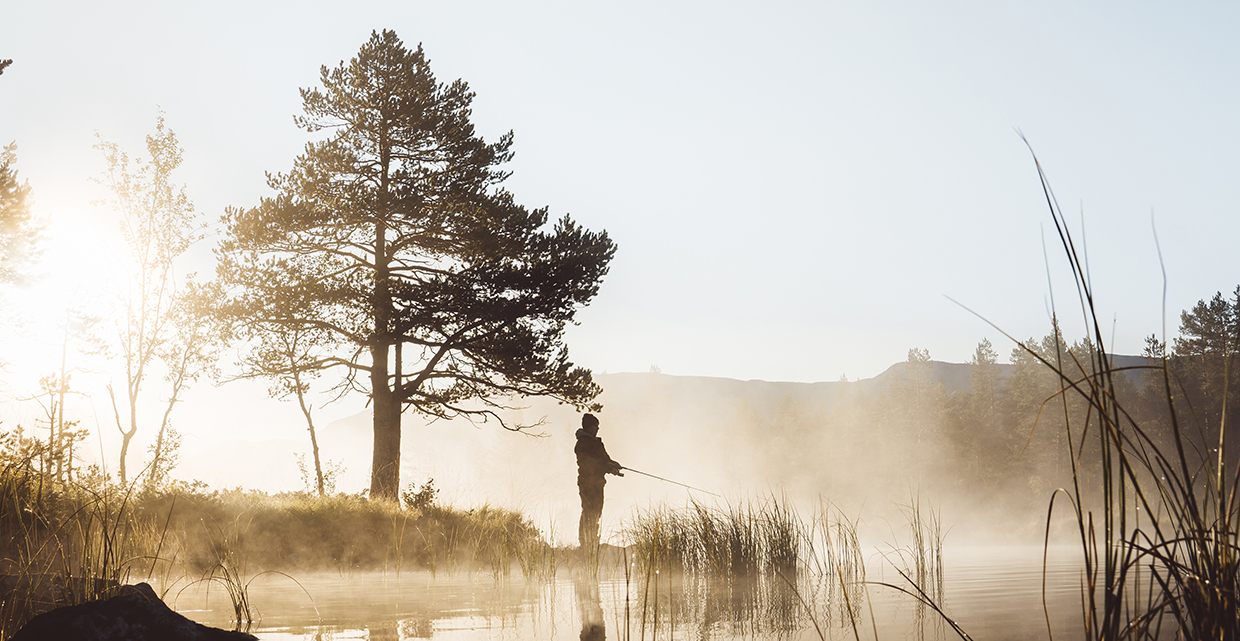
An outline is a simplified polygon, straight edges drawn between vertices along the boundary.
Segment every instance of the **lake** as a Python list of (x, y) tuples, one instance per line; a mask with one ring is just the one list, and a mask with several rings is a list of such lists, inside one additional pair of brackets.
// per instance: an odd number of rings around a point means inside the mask
[[(862, 639), (926, 639), (959, 639), (941, 617), (909, 596), (880, 582), (914, 589), (878, 551), (867, 555), (865, 586), (853, 585), (846, 595), (837, 582), (798, 577), (796, 592), (783, 580), (703, 582), (668, 576), (625, 578), (622, 568), (602, 573), (597, 582), (575, 577), (569, 568), (561, 568), (555, 581), (527, 582), (519, 573), (504, 579), (487, 573), (435, 575), (425, 572), (335, 574), (291, 577), (277, 574), (262, 574), (251, 581), (248, 595), (261, 618), (250, 631), (261, 639), (481, 640), (518, 639), (695, 639), (811, 640), (821, 638), (852, 640), (854, 620)], [(947, 548), (944, 553), (942, 585), (944, 610), (974, 639), (998, 641), (1048, 638), (1042, 595), (1042, 549), (1033, 547)], [(1080, 553), (1067, 548), (1053, 550), (1047, 568), (1046, 598), (1055, 639), (1081, 639)], [(222, 586), (177, 582), (164, 597), (170, 605), (190, 618), (217, 627), (232, 628), (233, 609)], [(604, 636), (583, 626), (583, 619), (602, 622)]]

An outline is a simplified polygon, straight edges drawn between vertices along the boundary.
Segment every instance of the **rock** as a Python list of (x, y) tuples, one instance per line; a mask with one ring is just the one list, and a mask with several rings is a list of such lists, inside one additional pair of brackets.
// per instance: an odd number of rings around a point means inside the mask
[(109, 599), (59, 608), (34, 617), (13, 636), (9, 641), (46, 641), (66, 639), (78, 639), (84, 641), (256, 641), (256, 637), (245, 633), (212, 628), (195, 622), (175, 612), (163, 603), (147, 583), (129, 586), (122, 586), (116, 596)]

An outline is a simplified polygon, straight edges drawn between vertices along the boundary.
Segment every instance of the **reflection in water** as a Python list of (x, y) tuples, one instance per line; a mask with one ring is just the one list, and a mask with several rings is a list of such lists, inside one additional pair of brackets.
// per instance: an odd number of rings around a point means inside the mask
[(391, 621), (383, 621), (372, 624), (368, 627), (368, 639), (371, 641), (400, 641), (402, 637), (400, 629), (402, 622), (393, 620)]
[(400, 639), (428, 639), (432, 637), (433, 625), (430, 619), (411, 618), (400, 621)]
[(606, 637), (602, 605), (597, 575), (589, 576), (595, 573), (578, 572), (574, 579), (575, 594), (582, 623), (582, 628), (579, 637), (580, 641), (604, 641)]
[[(612, 641), (691, 640), (817, 641), (820, 626), (826, 639), (854, 639), (853, 625), (859, 625), (862, 638), (893, 639), (958, 639), (907, 595), (877, 585), (849, 586), (847, 596), (840, 585), (800, 576), (795, 590), (778, 578), (703, 581), (673, 573), (625, 575), (620, 570), (545, 582), (495, 581), (491, 575), (435, 577), (423, 574), (299, 577), (300, 586), (283, 577), (260, 577), (251, 584), (251, 597), (263, 619), (252, 632), (265, 641), (454, 639), (464, 641), (531, 639), (558, 641), (606, 639), (609, 627)], [(1000, 641), (1047, 637), (1041, 602), (1041, 555), (1039, 550), (1021, 557), (1004, 550), (991, 555), (970, 554), (945, 563), (948, 612), (972, 637)], [(1048, 593), (1056, 638), (1080, 630), (1079, 563), (1073, 558), (1050, 567)], [(189, 589), (179, 593), (173, 588), (169, 603), (194, 619), (228, 629), (231, 606), (218, 590), (206, 599)], [(890, 568), (870, 567), (866, 571), (871, 582), (901, 582)]]
[(702, 578), (675, 573), (659, 573), (640, 578), (636, 600), (639, 614), (631, 623), (635, 629), (655, 637), (664, 634), (674, 637), (680, 632), (696, 638), (764, 637), (783, 638), (809, 625), (795, 591), (785, 583), (770, 577), (738, 577), (730, 580)]

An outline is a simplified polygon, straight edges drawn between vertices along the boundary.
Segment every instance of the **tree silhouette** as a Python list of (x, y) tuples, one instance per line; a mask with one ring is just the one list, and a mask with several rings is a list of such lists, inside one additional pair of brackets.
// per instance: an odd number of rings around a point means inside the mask
[(438, 83), (420, 47), (409, 52), (393, 31), (374, 33), (352, 61), (321, 70), (322, 88), (301, 90), (305, 114), (295, 120), (307, 132), (327, 134), (307, 144), (289, 172), (268, 178), (276, 194), (252, 209), (229, 209), (224, 216), (225, 239), (218, 251), (220, 281), (229, 291), (229, 304), (222, 310), (243, 336), (262, 341), (277, 326), (324, 333), (313, 368), (338, 372), (337, 392), (356, 390), (370, 395), (374, 425), (371, 496), (394, 500), (398, 497), (401, 413), (407, 408), (434, 417), (499, 418), (495, 411), (511, 397), (545, 394), (582, 408), (600, 392), (588, 370), (572, 366), (562, 339), (564, 328), (595, 294), (616, 248), (605, 233), (588, 232), (566, 216), (546, 231), (547, 209), (526, 210), (501, 185), (509, 174), (500, 167), (511, 158), (511, 132), (490, 145), (475, 133), (470, 119), (472, 94), (465, 82)]
[[(1226, 467), (1234, 467), (1240, 458), (1240, 440), (1228, 437), (1228, 428), (1240, 421), (1240, 357), (1240, 285), (1227, 298), (1219, 291), (1211, 299), (1198, 301), (1193, 308), (1182, 312), (1178, 338), (1173, 339), (1168, 361), (1178, 423), (1185, 432), (1185, 440), (1203, 459), (1214, 459), (1221, 447), (1226, 456)], [(1160, 417), (1164, 431), (1171, 429), (1164, 395)], [(1161, 352), (1166, 348), (1154, 339), (1146, 351)], [(1155, 390), (1165, 395), (1165, 386), (1158, 380)]]

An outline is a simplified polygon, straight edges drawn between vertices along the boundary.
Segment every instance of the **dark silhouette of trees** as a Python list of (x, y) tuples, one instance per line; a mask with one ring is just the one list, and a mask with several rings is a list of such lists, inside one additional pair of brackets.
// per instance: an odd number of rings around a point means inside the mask
[[(1145, 355), (1159, 365), (1165, 359), (1173, 404), (1169, 406), (1167, 381), (1161, 368), (1143, 371), (1138, 414), (1163, 443), (1172, 444), (1173, 430), (1179, 429), (1192, 461), (1216, 458), (1220, 448), (1227, 454), (1226, 465), (1233, 468), (1240, 460), (1240, 440), (1227, 438), (1227, 426), (1234, 426), (1240, 418), (1240, 392), (1237, 351), (1240, 346), (1240, 285), (1228, 299), (1220, 291), (1208, 300), (1201, 300), (1190, 310), (1182, 311), (1179, 336), (1172, 340), (1170, 348), (1155, 336), (1146, 338)], [(1173, 422), (1170, 409), (1172, 405), (1176, 413)]]
[(243, 337), (262, 341), (280, 328), (322, 333), (323, 340), (303, 363), (305, 369), (336, 371), (338, 392), (363, 391), (372, 401), (374, 428), (371, 497), (398, 499), (402, 411), (409, 409), (434, 417), (499, 418), (494, 410), (513, 397), (544, 394), (583, 408), (600, 392), (589, 371), (572, 365), (562, 340), (564, 328), (596, 293), (616, 248), (605, 233), (588, 232), (566, 216), (546, 231), (547, 209), (526, 210), (501, 186), (509, 174), (501, 168), (511, 157), (512, 133), (488, 145), (470, 123), (472, 94), (465, 82), (439, 83), (420, 48), (410, 52), (392, 31), (374, 33), (352, 60), (321, 72), (321, 88), (301, 90), (305, 114), (296, 121), (307, 132), (320, 134), (294, 161), (292, 171), (268, 178), (276, 194), (252, 209), (229, 209), (224, 216), (226, 238), (218, 251), (220, 280), (230, 297), (222, 311)]
[(898, 410), (892, 418), (894, 423), (903, 427), (910, 436), (914, 448), (920, 448), (937, 441), (947, 399), (942, 382), (935, 377), (931, 357), (928, 349), (912, 348), (908, 351), (907, 364), (901, 373), (892, 379), (891, 394), (903, 398), (902, 402), (893, 406)]
[(1212, 446), (1216, 448), (1220, 427), (1240, 419), (1240, 391), (1235, 383), (1237, 376), (1237, 352), (1240, 348), (1240, 286), (1236, 287), (1230, 300), (1218, 293), (1208, 301), (1201, 300), (1191, 309), (1181, 313), (1180, 336), (1174, 340), (1173, 371), (1187, 402), (1187, 408), (1195, 424), (1200, 425), (1206, 432)]

